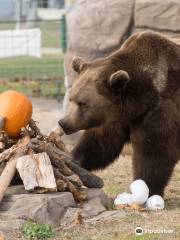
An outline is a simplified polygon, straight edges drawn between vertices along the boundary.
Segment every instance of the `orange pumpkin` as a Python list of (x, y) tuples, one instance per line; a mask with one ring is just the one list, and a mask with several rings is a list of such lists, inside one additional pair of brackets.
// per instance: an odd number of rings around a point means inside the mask
[(27, 126), (31, 118), (32, 114), (32, 104), (30, 100), (20, 92), (10, 90), (0, 94), (0, 117), (4, 117), (5, 119), (5, 125), (3, 129), (10, 137), (15, 138), (20, 134), (21, 128)]

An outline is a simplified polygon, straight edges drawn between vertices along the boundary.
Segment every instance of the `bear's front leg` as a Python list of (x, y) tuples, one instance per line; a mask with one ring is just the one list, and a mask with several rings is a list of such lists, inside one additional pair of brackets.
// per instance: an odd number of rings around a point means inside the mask
[(172, 105), (168, 102), (163, 104), (153, 112), (149, 113), (140, 126), (132, 131), (131, 138), (133, 146), (134, 152), (133, 160), (134, 180), (141, 179), (145, 181), (148, 186), (150, 191), (150, 195), (157, 194), (163, 196), (164, 190), (172, 174), (175, 165), (178, 160), (179, 148), (177, 144), (178, 122), (179, 121), (171, 109), (174, 109), (169, 107)]
[(125, 143), (129, 141), (129, 132), (128, 128), (124, 127), (119, 123), (111, 123), (99, 128), (95, 128), (90, 130), (85, 131), (85, 132), (80, 139), (78, 143), (73, 150), (72, 153), (74, 160), (84, 168), (88, 170), (92, 170), (101, 169), (107, 166), (115, 160), (119, 155)]

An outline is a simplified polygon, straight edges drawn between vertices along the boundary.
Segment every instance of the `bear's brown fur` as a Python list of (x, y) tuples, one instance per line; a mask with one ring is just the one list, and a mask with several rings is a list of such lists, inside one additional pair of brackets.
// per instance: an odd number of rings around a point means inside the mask
[(120, 153), (125, 143), (131, 142), (133, 147), (134, 153), (133, 159), (134, 179), (142, 179), (146, 182), (150, 189), (150, 194), (159, 194), (163, 195), (164, 189), (167, 184), (180, 155), (180, 46), (162, 35), (152, 32), (136, 33), (126, 41), (120, 49), (108, 57), (91, 62), (86, 62), (80, 58), (75, 58), (72, 65), (74, 69), (79, 75), (72, 87), (70, 98), (70, 103), (69, 112), (66, 117), (59, 122), (67, 134), (83, 129), (85, 131), (79, 142), (72, 152), (74, 159), (80, 163), (83, 167), (89, 170), (103, 168), (114, 161)]

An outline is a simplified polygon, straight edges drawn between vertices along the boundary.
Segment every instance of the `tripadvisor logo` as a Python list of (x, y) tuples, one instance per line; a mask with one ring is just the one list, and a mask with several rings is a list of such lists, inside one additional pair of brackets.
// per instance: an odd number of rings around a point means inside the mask
[(144, 232), (142, 228), (140, 227), (136, 227), (135, 232), (136, 235), (143, 235)]

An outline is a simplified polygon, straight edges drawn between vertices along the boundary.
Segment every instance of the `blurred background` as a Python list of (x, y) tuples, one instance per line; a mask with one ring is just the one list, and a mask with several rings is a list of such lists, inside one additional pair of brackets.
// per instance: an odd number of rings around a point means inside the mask
[(75, 73), (71, 70), (71, 63), (73, 56), (78, 55), (88, 60), (92, 60), (96, 58), (106, 56), (120, 47), (123, 42), (132, 34), (137, 31), (152, 30), (164, 33), (169, 36), (175, 38), (180, 38), (180, 0), (141, 0), (79, 0), (0, 0), (0, 92), (10, 89), (21, 91), (31, 97), (35, 107), (36, 107), (35, 116), (40, 122), (45, 116), (43, 114), (50, 111), (51, 117), (48, 122), (52, 122), (50, 126), (44, 123), (46, 129), (51, 128), (60, 117), (61, 113), (66, 111), (68, 104), (68, 94), (75, 77)]

